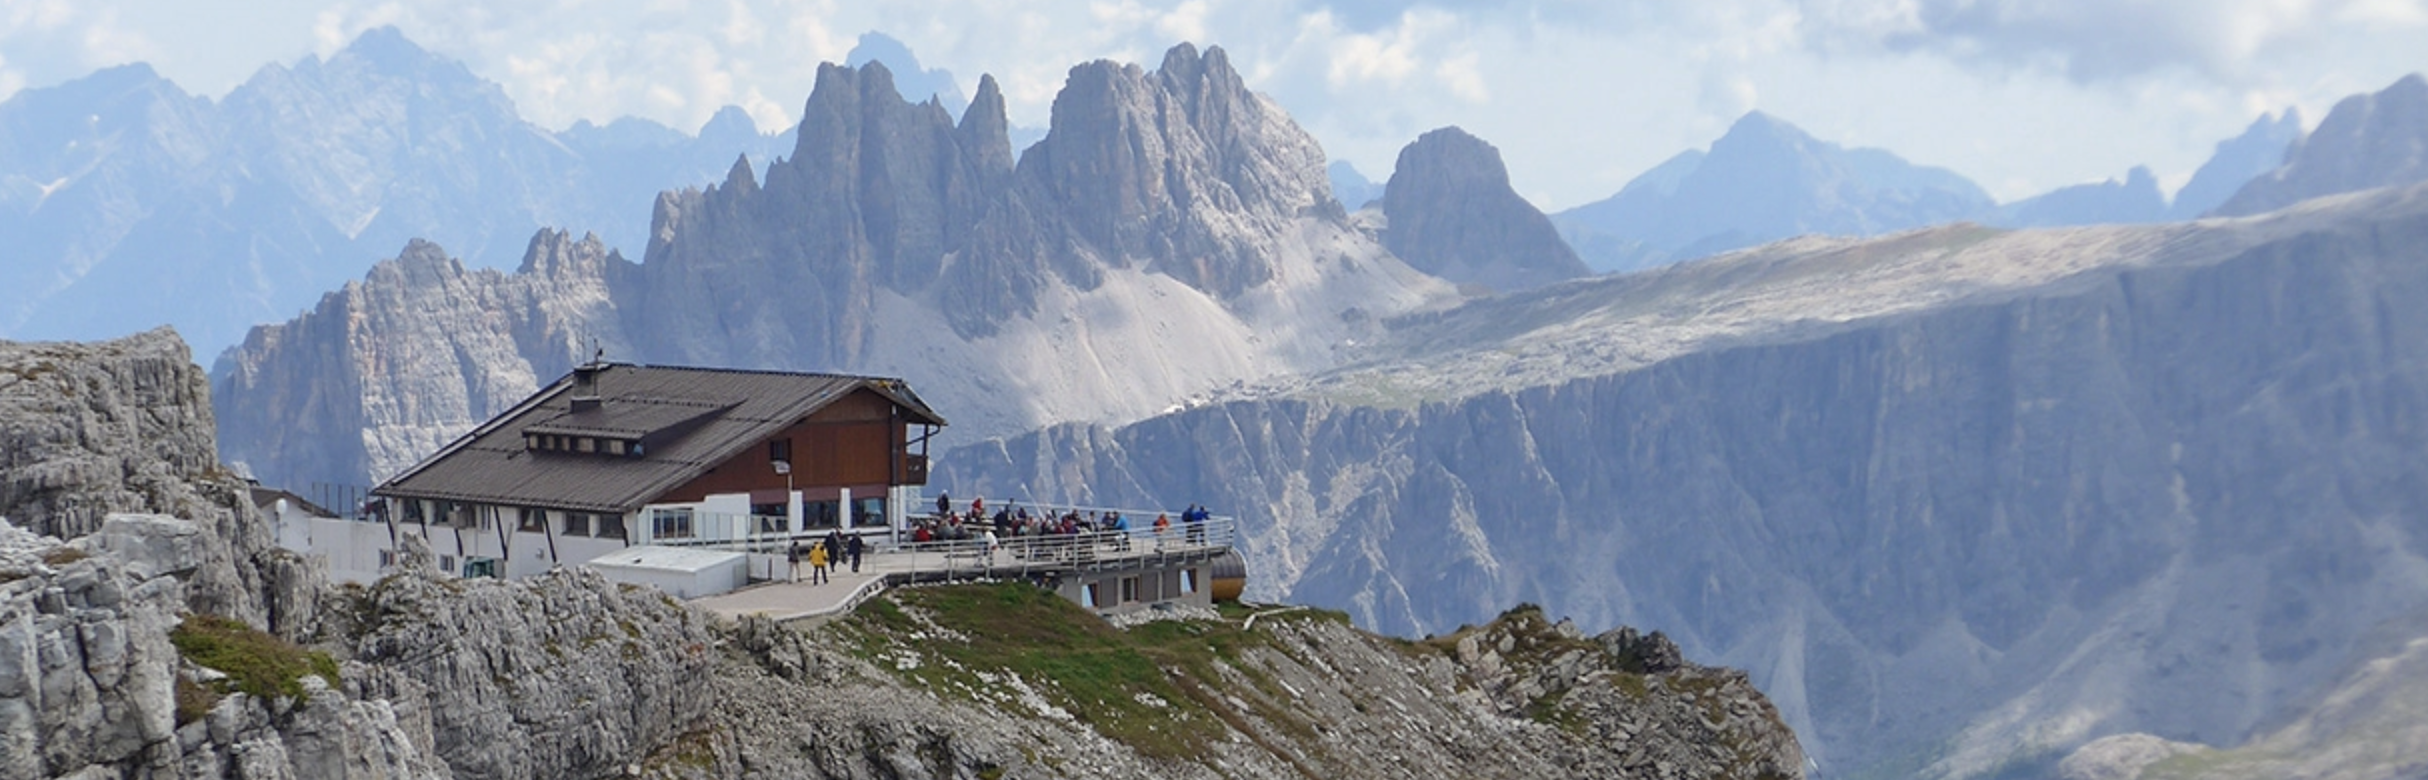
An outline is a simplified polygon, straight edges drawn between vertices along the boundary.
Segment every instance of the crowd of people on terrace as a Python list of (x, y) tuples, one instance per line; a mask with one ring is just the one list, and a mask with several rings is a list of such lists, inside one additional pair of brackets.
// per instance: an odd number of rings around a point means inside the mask
[(1205, 525), (1211, 518), (1211, 511), (1193, 503), (1181, 513), (1177, 521), (1168, 513), (1158, 513), (1152, 521), (1136, 525), (1119, 511), (1066, 509), (1058, 514), (1046, 507), (1035, 513), (1015, 502), (1006, 502), (989, 514), (984, 497), (972, 499), (966, 511), (956, 511), (948, 493), (939, 493), (934, 515), (915, 519), (907, 540), (913, 543), (983, 540), (990, 552), (1006, 541), (1058, 536), (1099, 535), (1127, 550), (1132, 538), (1148, 534), (1159, 546), (1174, 536), (1174, 525), (1189, 544), (1199, 544), (1205, 541)]

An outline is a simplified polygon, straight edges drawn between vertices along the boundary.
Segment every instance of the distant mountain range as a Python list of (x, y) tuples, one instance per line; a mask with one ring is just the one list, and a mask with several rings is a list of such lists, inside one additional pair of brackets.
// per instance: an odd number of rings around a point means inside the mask
[[(142, 64), (114, 68), (57, 86), (25, 90), (0, 105), (0, 235), (0, 287), (20, 292), (0, 301), (0, 338), (92, 340), (170, 323), (205, 356), (235, 344), (252, 325), (285, 319), (417, 237), (443, 243), (478, 268), (512, 266), (542, 226), (595, 232), (610, 246), (637, 252), (647, 245), (648, 217), (657, 193), (718, 179), (742, 157), (760, 169), (794, 145), (793, 128), (764, 134), (740, 108), (723, 109), (693, 135), (634, 117), (552, 132), (522, 120), (499, 86), (419, 47), (393, 28), (378, 28), (324, 60), (268, 65), (219, 102), (190, 95)], [(967, 102), (948, 72), (922, 69), (898, 40), (870, 33), (850, 55), (855, 63), (883, 60), (909, 69), (899, 86), (922, 102), (933, 95), (956, 116)], [(1041, 131), (1013, 130), (1032, 141)]]
[(1997, 204), (1980, 188), (1954, 171), (1912, 164), (1886, 150), (1844, 147), (1817, 139), (1781, 119), (1758, 111), (1745, 115), (1707, 151), (1690, 149), (1645, 172), (1612, 197), (1551, 215), (1565, 238), (1596, 272), (1633, 270), (1807, 234), (1868, 236), (1956, 221), (1971, 221), (2005, 228), (2140, 223), (2197, 218), (2222, 204), (2247, 182), (2275, 169), (2302, 134), (2298, 112), (2261, 116), (2239, 137), (2223, 142), (2171, 202), (2149, 170), (2137, 166), (2121, 180), (2070, 186), (2008, 204)]

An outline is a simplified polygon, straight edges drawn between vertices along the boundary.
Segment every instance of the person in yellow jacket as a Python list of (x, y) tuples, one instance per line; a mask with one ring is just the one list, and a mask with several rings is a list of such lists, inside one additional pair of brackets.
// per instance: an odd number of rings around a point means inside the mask
[(809, 546), (808, 557), (812, 572), (812, 585), (829, 581), (828, 573), (829, 557), (824, 544), (814, 544)]

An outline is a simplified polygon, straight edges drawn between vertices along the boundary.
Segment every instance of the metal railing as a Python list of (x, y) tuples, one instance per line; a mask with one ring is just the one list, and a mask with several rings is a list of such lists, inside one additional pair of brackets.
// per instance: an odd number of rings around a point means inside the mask
[(1033, 573), (1101, 568), (1211, 558), (1233, 547), (1237, 539), (1236, 523), (1228, 517), (1213, 517), (1201, 523), (1175, 523), (1159, 533), (1154, 528), (999, 536), (990, 542), (981, 531), (975, 538), (924, 542), (898, 542), (879, 546), (875, 553), (886, 557), (882, 571), (911, 573), (913, 578), (1026, 576)]

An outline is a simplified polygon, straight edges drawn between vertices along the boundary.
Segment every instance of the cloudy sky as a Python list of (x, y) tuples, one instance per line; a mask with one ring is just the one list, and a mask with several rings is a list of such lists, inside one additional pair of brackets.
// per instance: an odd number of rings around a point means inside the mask
[(1152, 65), (1173, 42), (1223, 45), (1252, 86), (1275, 97), (1338, 158), (1381, 180), (1401, 146), (1429, 128), (1457, 124), (1500, 146), (1518, 189), (1551, 211), (1606, 197), (1637, 173), (1684, 149), (1707, 146), (1735, 118), (1756, 107), (1841, 144), (1880, 147), (1970, 176), (2004, 201), (2149, 165), (2169, 187), (2179, 186), (2212, 149), (2263, 112), (2298, 107), (2312, 126), (2335, 100), (2428, 68), (2428, 0), (1697, 0), (1692, 2), (1517, 0), (1414, 4), (1373, 0), (1229, 0), (1046, 2), (1023, 0), (724, 0), (547, 0), (502, 4), (473, 0), (255, 0), (233, 5), (172, 0), (0, 0), (0, 97), (74, 78), (102, 66), (144, 60), (191, 92), (220, 97), (264, 64), (335, 52), (361, 30), (383, 24), (501, 84), (530, 120), (552, 128), (632, 114), (694, 129), (722, 104), (742, 105), (765, 125), (796, 119), (820, 60), (841, 60), (862, 32), (880, 30), (907, 43), (927, 66), (950, 69), (967, 93), (984, 72), (1004, 83), (1014, 123), (1041, 127), (1068, 66), (1099, 57)]

